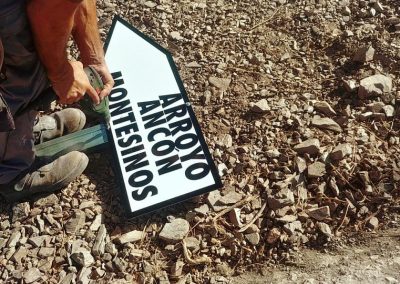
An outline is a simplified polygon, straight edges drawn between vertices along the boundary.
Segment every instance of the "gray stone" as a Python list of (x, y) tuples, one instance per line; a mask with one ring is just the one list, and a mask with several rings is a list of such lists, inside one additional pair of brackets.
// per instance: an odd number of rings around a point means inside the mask
[(259, 233), (252, 233), (250, 234), (246, 234), (245, 237), (252, 245), (258, 245), (260, 241), (260, 237)]
[(358, 50), (357, 51), (354, 55), (353, 57), (353, 61), (356, 62), (365, 63), (373, 60), (374, 59), (375, 49), (371, 46), (367, 46), (369, 47), (363, 47)]
[(28, 217), (30, 212), (30, 207), (29, 202), (25, 202), (23, 203), (19, 203), (13, 206), (12, 211), (12, 221), (13, 223), (20, 220), (24, 219)]
[(32, 283), (41, 278), (41, 273), (38, 268), (34, 267), (33, 267), (26, 271), (27, 272), (23, 273), (23, 277), (25, 281), (25, 283)]
[(372, 217), (368, 220), (367, 225), (370, 229), (375, 230), (379, 227), (379, 221), (376, 217)]
[(97, 233), (94, 245), (93, 244), (92, 251), (93, 255), (98, 256), (98, 255), (102, 255), (104, 253), (106, 240), (107, 233), (105, 225), (101, 225)]
[(47, 196), (46, 196), (35, 201), (34, 206), (37, 207), (52, 206), (58, 204), (59, 204), (59, 199), (55, 194), (51, 194)]
[(227, 78), (210, 77), (209, 80), (210, 84), (223, 91), (225, 91), (229, 88), (231, 81), (231, 79)]
[(219, 190), (215, 190), (215, 191), (210, 192), (207, 197), (207, 200), (209, 204), (213, 209), (215, 211), (220, 211), (227, 207), (226, 206), (222, 206), (218, 204), (218, 200), (221, 198), (221, 194)]
[(283, 189), (273, 196), (269, 196), (267, 200), (268, 202), (268, 206), (273, 210), (275, 210), (286, 206), (290, 206), (294, 204), (295, 200), (293, 192), (289, 189), (285, 188)]
[(92, 269), (84, 267), (83, 267), (79, 273), (78, 276), (78, 283), (81, 284), (89, 284), (90, 282), (90, 276)]
[(233, 140), (231, 135), (229, 134), (220, 134), (218, 138), (218, 144), (227, 148), (228, 148), (232, 147), (233, 143)]
[(386, 105), (382, 102), (374, 102), (367, 105), (367, 106), (369, 110), (373, 113), (377, 113), (381, 112), (383, 108)]
[(93, 264), (94, 263), (94, 259), (90, 252), (83, 248), (80, 248), (79, 251), (72, 254), (71, 255), (71, 259), (76, 262), (76, 263), (82, 267), (87, 267)]
[(262, 99), (252, 105), (251, 110), (253, 112), (257, 113), (261, 113), (261, 114), (266, 112), (270, 110), (270, 108), (267, 100), (266, 99)]
[(322, 118), (318, 116), (314, 116), (311, 123), (314, 126), (321, 129), (330, 130), (338, 133), (342, 132), (342, 128), (333, 120), (329, 118)]
[(330, 106), (330, 104), (324, 101), (318, 101), (314, 103), (314, 108), (318, 111), (328, 116), (332, 116), (336, 115), (336, 113), (334, 109)]
[(320, 142), (318, 139), (312, 138), (314, 139), (309, 139), (295, 146), (294, 149), (298, 154), (306, 154), (306, 153), (312, 156), (314, 155), (318, 155), (320, 151)]
[(330, 217), (330, 210), (329, 206), (324, 206), (322, 207), (314, 208), (307, 211), (307, 213), (310, 217), (315, 219), (319, 221), (322, 221)]
[(42, 247), (42, 249), (41, 247), (38, 253), (38, 256), (45, 258), (51, 256), (53, 256), (55, 252), (55, 249), (53, 248)]
[(11, 234), (10, 238), (9, 238), (6, 246), (9, 247), (15, 247), (18, 241), (20, 240), (21, 236), (21, 232), (19, 231), (15, 231)]
[(387, 93), (391, 92), (392, 88), (392, 79), (389, 77), (381, 74), (377, 74), (363, 79), (360, 81), (360, 85), (358, 93), (358, 96), (362, 99), (363, 99), (375, 96), (379, 96), (385, 93)]
[(293, 222), (297, 220), (297, 216), (293, 215), (286, 215), (280, 218), (277, 218), (276, 220), (283, 223), (289, 223)]
[(89, 229), (92, 231), (97, 231), (100, 227), (103, 221), (103, 215), (101, 214), (97, 214), (95, 218), (91, 225), (90, 225)]
[(307, 164), (305, 160), (306, 159), (304, 159), (300, 157), (295, 157), (295, 165), (296, 163), (297, 170), (299, 173), (303, 173), (307, 168)]
[(132, 231), (131, 231), (122, 235), (114, 240), (117, 244), (123, 244), (135, 242), (141, 240), (143, 236), (143, 232), (142, 231), (134, 230)]
[(395, 108), (391, 105), (385, 105), (383, 108), (383, 112), (385, 113), (386, 117), (390, 118), (394, 116), (395, 112)]
[(230, 191), (230, 192), (223, 196), (218, 200), (218, 203), (225, 205), (235, 204), (236, 203), (243, 199), (243, 194), (239, 193), (235, 191)]
[(356, 90), (357, 88), (357, 82), (354, 80), (345, 80), (344, 79), (343, 84), (347, 92), (352, 92)]
[(348, 143), (343, 143), (345, 144), (340, 144), (336, 146), (334, 150), (330, 153), (330, 157), (334, 160), (341, 160), (347, 156), (350, 156), (352, 153), (352, 145)]
[(321, 233), (325, 235), (327, 237), (331, 237), (333, 236), (332, 233), (330, 226), (327, 224), (322, 222), (318, 222), (317, 224), (317, 228), (319, 229)]
[(20, 246), (18, 249), (11, 258), (11, 260), (19, 264), (20, 264), (22, 259), (23, 259), (27, 256), (28, 252), (28, 250), (24, 247)]
[(69, 234), (74, 234), (78, 231), (84, 226), (86, 218), (86, 214), (83, 211), (79, 210), (75, 210), (73, 216), (67, 222), (65, 226), (66, 232)]
[(37, 236), (29, 238), (28, 241), (29, 243), (36, 247), (40, 247), (44, 241), (48, 236), (44, 235), (42, 236)]
[(199, 250), (200, 248), (200, 242), (197, 238), (193, 237), (187, 237), (186, 239), (185, 237), (185, 242), (188, 249), (195, 252)]
[(325, 164), (317, 161), (318, 162), (312, 163), (314, 164), (309, 165), (307, 172), (309, 178), (315, 178), (324, 176), (326, 173), (326, 169)]
[(184, 219), (183, 219), (178, 218), (171, 221), (173, 222), (165, 224), (162, 230), (159, 235), (160, 238), (167, 242), (171, 243), (175, 243), (180, 241), (184, 239), (184, 237), (188, 234), (190, 227), (189, 222)]
[(300, 221), (293, 221), (295, 222), (288, 223), (283, 226), (284, 230), (290, 235), (296, 234), (295, 233), (296, 231), (301, 232), (303, 231), (302, 225)]

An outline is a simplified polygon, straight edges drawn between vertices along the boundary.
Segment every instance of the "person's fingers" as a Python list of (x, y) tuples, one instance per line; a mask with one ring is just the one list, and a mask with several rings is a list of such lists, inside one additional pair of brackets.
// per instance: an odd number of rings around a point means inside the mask
[(90, 85), (89, 85), (86, 91), (87, 95), (89, 95), (89, 96), (96, 105), (98, 105), (100, 103), (100, 99), (99, 96), (94, 88)]
[(101, 100), (108, 96), (110, 93), (113, 87), (113, 84), (111, 83), (106, 83), (108, 84), (105, 84), (103, 89), (100, 93), (99, 96), (101, 99)]

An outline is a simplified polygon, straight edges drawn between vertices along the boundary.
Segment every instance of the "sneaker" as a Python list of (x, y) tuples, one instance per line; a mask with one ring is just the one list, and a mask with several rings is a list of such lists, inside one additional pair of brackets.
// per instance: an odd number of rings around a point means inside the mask
[(0, 190), (0, 194), (8, 201), (16, 201), (27, 198), (40, 193), (50, 193), (61, 189), (65, 187), (79, 176), (80, 176), (87, 166), (89, 159), (84, 153), (73, 151), (60, 157), (52, 162), (26, 175), (12, 186), (4, 190)]
[(49, 115), (40, 116), (33, 129), (35, 140), (35, 144), (43, 143), (43, 142), (71, 133), (81, 130), (85, 126), (86, 120), (85, 114), (81, 110), (73, 108), (67, 108)]

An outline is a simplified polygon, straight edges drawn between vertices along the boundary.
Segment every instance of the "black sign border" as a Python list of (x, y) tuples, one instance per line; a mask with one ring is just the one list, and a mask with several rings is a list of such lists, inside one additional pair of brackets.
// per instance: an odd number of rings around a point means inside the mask
[[(139, 210), (131, 213), (127, 190), (123, 181), (122, 170), (120, 165), (119, 165), (116, 147), (113, 146), (114, 162), (118, 170), (117, 175), (119, 179), (118, 185), (124, 190), (123, 195), (125, 211), (128, 219), (134, 218), (144, 214), (146, 214), (159, 209), (173, 205), (194, 197), (200, 195), (219, 189), (223, 186), (222, 182), (217, 169), (209, 151), (208, 147), (190, 102), (176, 66), (171, 53), (151, 38), (144, 34), (118, 15), (115, 15), (113, 19), (112, 25), (105, 41), (104, 50), (106, 53), (116, 26), (118, 22), (122, 24), (126, 27), (166, 55), (183, 99), (187, 106), (188, 111), (197, 135), (204, 152), (207, 162), (210, 166), (211, 173), (214, 179), (215, 184), (193, 191), (189, 193), (172, 198), (148, 207)], [(109, 138), (113, 145), (115, 145), (111, 129), (109, 132)]]

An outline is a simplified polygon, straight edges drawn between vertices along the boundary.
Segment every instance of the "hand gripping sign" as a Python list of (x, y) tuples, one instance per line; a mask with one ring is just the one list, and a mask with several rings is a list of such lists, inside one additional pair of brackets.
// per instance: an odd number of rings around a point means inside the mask
[(36, 145), (36, 156), (54, 158), (73, 150), (88, 152), (106, 148), (113, 150), (116, 162), (115, 169), (120, 182), (128, 216), (133, 217), (222, 187), (218, 173), (213, 162), (171, 55), (164, 49), (117, 16), (114, 21), (106, 42), (106, 60), (116, 84), (109, 96), (109, 125), (102, 123), (68, 135)]
[(212, 160), (203, 136), (171, 55), (162, 47), (117, 16), (114, 21), (106, 42), (106, 60), (115, 81), (115, 85), (109, 96), (110, 128), (127, 205), (131, 217), (219, 188), (221, 183), (218, 173)]

